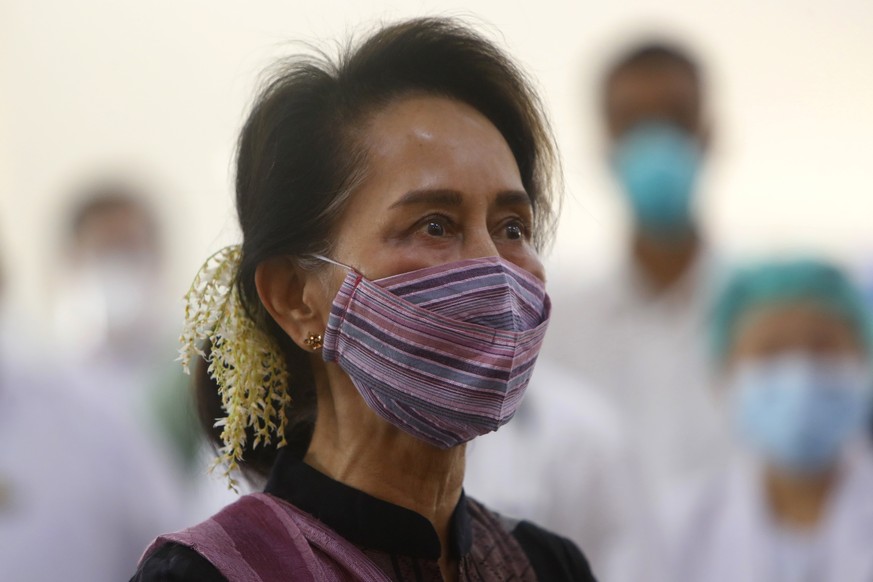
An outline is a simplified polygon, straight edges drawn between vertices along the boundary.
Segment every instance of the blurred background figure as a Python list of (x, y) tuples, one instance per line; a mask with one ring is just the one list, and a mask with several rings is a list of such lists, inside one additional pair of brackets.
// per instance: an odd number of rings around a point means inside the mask
[(175, 483), (168, 479), (162, 460), (154, 454), (153, 447), (117, 415), (114, 408), (81, 386), (76, 377), (62, 362), (63, 358), (44, 338), (38, 343), (26, 335), (30, 326), (23, 325), (4, 301), (0, 300), (0, 441), (4, 442), (0, 450), (0, 580), (108, 582), (125, 579), (144, 544), (158, 533), (178, 523), (175, 517), (180, 511)]
[(556, 293), (553, 322), (544, 353), (579, 377), (593, 382), (619, 411), (635, 454), (633, 466), (651, 503), (662, 498), (672, 486), (699, 471), (718, 466), (723, 460), (727, 442), (708, 385), (704, 351), (705, 321), (712, 289), (718, 281), (718, 265), (694, 214), (698, 179), (708, 147), (710, 132), (706, 114), (703, 74), (692, 56), (668, 44), (653, 43), (636, 46), (617, 58), (607, 71), (600, 88), (603, 119), (608, 137), (608, 160), (634, 224), (626, 244), (627, 260), (602, 281)]
[(659, 559), (656, 515), (659, 504), (688, 479), (724, 464), (728, 447), (724, 423), (710, 390), (705, 348), (707, 312), (720, 274), (717, 262), (694, 215), (698, 181), (709, 142), (702, 72), (691, 56), (670, 44), (646, 43), (627, 50), (608, 69), (600, 88), (603, 117), (608, 139), (608, 159), (634, 223), (627, 245), (628, 260), (606, 279), (580, 289), (555, 289), (555, 313), (545, 349), (518, 417), (505, 430), (473, 443), (466, 482), (468, 490), (508, 514), (530, 517), (585, 546), (595, 573), (606, 582), (638, 580), (651, 575), (654, 561)]
[(154, 348), (152, 344), (159, 342), (161, 320), (167, 318), (161, 312), (166, 302), (161, 286), (163, 260), (158, 219), (143, 195), (132, 186), (119, 180), (106, 180), (87, 185), (74, 195), (75, 202), (70, 212), (67, 236), (64, 241), (62, 282), (57, 291), (56, 326), (61, 338), (81, 357), (109, 360), (116, 359), (136, 362)]
[(190, 380), (176, 360), (178, 343), (180, 298), (168, 292), (161, 220), (147, 194), (130, 179), (111, 177), (89, 181), (74, 194), (54, 295), (54, 325), (60, 347), (70, 356), (75, 374), (88, 391), (111, 407), (120, 420), (136, 428), (164, 462), (158, 469), (178, 484), (178, 499), (185, 499), (186, 513), (178, 517), (179, 525), (211, 514), (228, 500), (220, 479), (205, 475), (211, 456), (200, 432), (189, 384)]
[(838, 268), (812, 259), (763, 264), (737, 273), (718, 303), (713, 325), (715, 361), (729, 408), (735, 439), (743, 451), (726, 473), (682, 494), (667, 510), (671, 517), (680, 516), (673, 551), (673, 568), (667, 579), (677, 582), (761, 581), (859, 582), (873, 580), (873, 456), (863, 433), (873, 400), (871, 318), (857, 289)]
[[(163, 283), (164, 269), (159, 220), (144, 194), (123, 179), (96, 179), (74, 194), (54, 294), (54, 325), (59, 344), (70, 356), (83, 382), (102, 399), (111, 403), (137, 425), (181, 467), (194, 455), (197, 445), (192, 412), (187, 396), (186, 377), (173, 362), (176, 331), (173, 318), (176, 313)], [(173, 404), (162, 403), (161, 398), (168, 398)]]

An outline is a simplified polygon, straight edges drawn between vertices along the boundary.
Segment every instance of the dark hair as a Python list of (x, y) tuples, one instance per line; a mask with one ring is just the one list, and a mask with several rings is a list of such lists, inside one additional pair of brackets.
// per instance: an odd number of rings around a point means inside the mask
[(636, 45), (626, 50), (608, 67), (606, 75), (607, 80), (611, 79), (618, 73), (627, 69), (639, 66), (656, 65), (667, 63), (684, 68), (696, 81), (701, 79), (701, 69), (697, 61), (685, 50), (667, 42), (653, 41)]
[(601, 96), (603, 104), (606, 105), (612, 82), (619, 74), (633, 68), (666, 65), (675, 66), (684, 69), (697, 86), (702, 89), (704, 82), (702, 70), (696, 59), (687, 51), (674, 44), (663, 41), (647, 41), (633, 46), (625, 50), (606, 67), (601, 86)]
[(77, 205), (72, 209), (67, 228), (68, 238), (73, 239), (78, 238), (87, 226), (88, 221), (102, 214), (119, 210), (130, 210), (139, 214), (146, 225), (153, 240), (157, 240), (159, 232), (156, 215), (150, 205), (146, 202), (145, 197), (136, 187), (117, 180), (102, 180), (90, 183), (83, 187), (79, 188), (75, 196), (78, 201)]
[[(554, 231), (554, 195), (559, 177), (554, 141), (541, 104), (528, 79), (500, 49), (470, 28), (452, 19), (422, 18), (383, 27), (357, 45), (344, 48), (335, 60), (322, 53), (281, 62), (262, 89), (239, 137), (235, 199), (243, 237), (241, 262), (237, 283), (245, 307), (254, 321), (278, 340), (288, 364), (290, 395), (293, 401), (287, 412), (289, 420), (286, 436), (291, 451), (302, 456), (308, 447), (315, 416), (315, 390), (308, 353), (298, 348), (269, 316), (258, 298), (254, 276), (258, 264), (274, 256), (289, 255), (302, 262), (302, 255), (329, 252), (331, 231), (348, 196), (365, 172), (366, 154), (360, 133), (369, 116), (401, 97), (417, 94), (444, 96), (471, 105), (492, 122), (509, 144), (535, 211), (534, 243), (542, 249)], [(216, 388), (206, 374), (199, 374), (199, 397), (217, 401)], [(254, 463), (244, 454), (250, 468), (262, 473), (271, 461), (262, 452)], [(213, 405), (202, 419), (211, 428), (215, 418)]]

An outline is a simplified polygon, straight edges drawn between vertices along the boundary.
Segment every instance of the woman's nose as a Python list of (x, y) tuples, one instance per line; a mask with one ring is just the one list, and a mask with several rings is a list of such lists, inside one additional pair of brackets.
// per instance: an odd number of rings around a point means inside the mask
[(472, 259), (499, 256), (499, 251), (489, 231), (485, 228), (480, 228), (470, 233), (465, 237), (462, 252), (462, 259)]

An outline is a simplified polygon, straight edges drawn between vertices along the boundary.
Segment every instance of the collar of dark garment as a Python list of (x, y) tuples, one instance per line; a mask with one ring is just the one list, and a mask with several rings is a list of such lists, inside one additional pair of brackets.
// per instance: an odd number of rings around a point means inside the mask
[[(438, 560), (441, 555), (441, 544), (437, 533), (428, 519), (413, 511), (377, 498), (330, 478), (283, 449), (279, 453), (264, 491), (279, 498), (312, 515), (354, 544), (371, 550), (423, 559)], [(472, 528), (465, 495), (463, 491), (450, 521), (450, 551), (456, 559), (468, 554), (472, 545)]]

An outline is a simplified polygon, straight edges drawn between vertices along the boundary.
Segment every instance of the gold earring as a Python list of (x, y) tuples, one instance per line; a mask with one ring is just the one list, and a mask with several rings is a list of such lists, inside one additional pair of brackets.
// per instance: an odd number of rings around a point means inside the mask
[(311, 351), (317, 351), (322, 348), (323, 342), (323, 338), (321, 334), (316, 334), (309, 332), (308, 337), (304, 341), (305, 344), (310, 347)]

